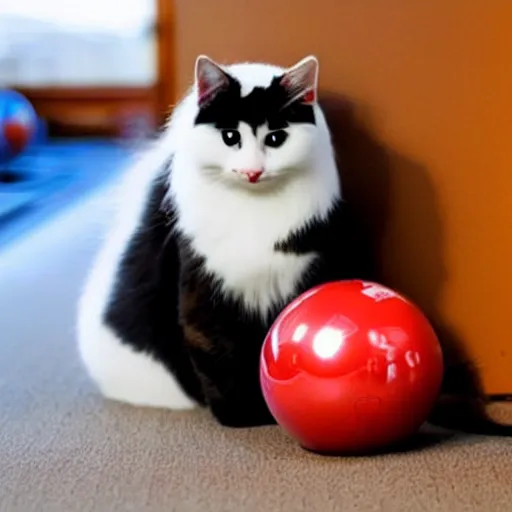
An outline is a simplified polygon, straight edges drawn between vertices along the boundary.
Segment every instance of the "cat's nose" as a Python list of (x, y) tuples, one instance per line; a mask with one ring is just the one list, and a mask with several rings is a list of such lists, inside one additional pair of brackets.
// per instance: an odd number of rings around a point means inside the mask
[(241, 174), (247, 177), (248, 181), (251, 183), (256, 183), (260, 178), (263, 173), (263, 169), (244, 169), (239, 171)]

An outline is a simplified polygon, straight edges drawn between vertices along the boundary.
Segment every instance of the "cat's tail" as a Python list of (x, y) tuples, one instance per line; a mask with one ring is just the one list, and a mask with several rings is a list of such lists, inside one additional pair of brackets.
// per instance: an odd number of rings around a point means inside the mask
[(450, 364), (446, 370), (441, 393), (429, 419), (429, 423), (442, 427), (467, 433), (492, 436), (512, 436), (512, 396), (486, 396), (479, 381), (477, 367), (467, 361), (460, 361), (455, 364)]
[(467, 397), (456, 395), (442, 395), (433, 410), (429, 419), (430, 424), (470, 434), (492, 436), (512, 436), (512, 400), (508, 397), (485, 398)]

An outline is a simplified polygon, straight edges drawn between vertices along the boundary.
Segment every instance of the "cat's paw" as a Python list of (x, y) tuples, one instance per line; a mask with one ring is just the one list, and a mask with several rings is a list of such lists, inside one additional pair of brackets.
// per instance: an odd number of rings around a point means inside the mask
[(105, 397), (111, 400), (138, 406), (165, 408), (173, 410), (185, 410), (195, 408), (197, 404), (185, 392), (176, 378), (165, 367), (162, 363), (149, 354), (136, 350), (116, 336), (112, 330), (105, 326), (101, 326), (90, 332), (86, 330), (81, 330), (79, 338), (79, 349), (81, 358), (90, 376)]
[(264, 426), (268, 425), (272, 425), (276, 423), (274, 418), (266, 407), (250, 407), (246, 405), (242, 406), (223, 400), (214, 402), (210, 404), (210, 409), (215, 419), (223, 426), (233, 428), (243, 428)]

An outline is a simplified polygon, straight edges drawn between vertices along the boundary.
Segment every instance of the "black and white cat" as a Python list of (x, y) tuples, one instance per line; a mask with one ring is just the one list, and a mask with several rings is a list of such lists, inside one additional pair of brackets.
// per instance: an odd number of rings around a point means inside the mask
[(119, 214), (93, 266), (79, 304), (78, 323), (79, 350), (88, 372), (106, 397), (138, 405), (182, 409), (205, 404), (221, 424), (232, 426), (258, 425), (273, 422), (261, 395), (258, 370), (260, 349), (268, 328), (284, 305), (307, 288), (331, 280), (365, 276), (348, 213), (342, 197), (338, 171), (327, 123), (317, 100), (318, 60), (311, 55), (287, 70), (269, 64), (245, 63), (222, 66), (202, 55), (196, 61), (194, 86), (174, 111), (162, 135), (131, 172), (122, 196)]

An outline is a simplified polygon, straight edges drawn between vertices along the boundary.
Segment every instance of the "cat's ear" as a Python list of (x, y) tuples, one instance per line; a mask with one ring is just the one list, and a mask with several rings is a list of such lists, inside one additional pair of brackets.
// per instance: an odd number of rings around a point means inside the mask
[(229, 86), (230, 78), (228, 74), (216, 63), (211, 59), (203, 54), (197, 57), (195, 65), (195, 79), (198, 96), (198, 103), (200, 107), (205, 105), (211, 101), (218, 93)]
[(293, 66), (287, 69), (281, 78), (280, 84), (287, 90), (288, 95), (288, 99), (285, 106), (287, 106), (294, 102), (299, 100), (303, 103), (311, 105), (317, 101), (318, 78), (319, 64), (318, 59), (311, 55), (303, 59)]

